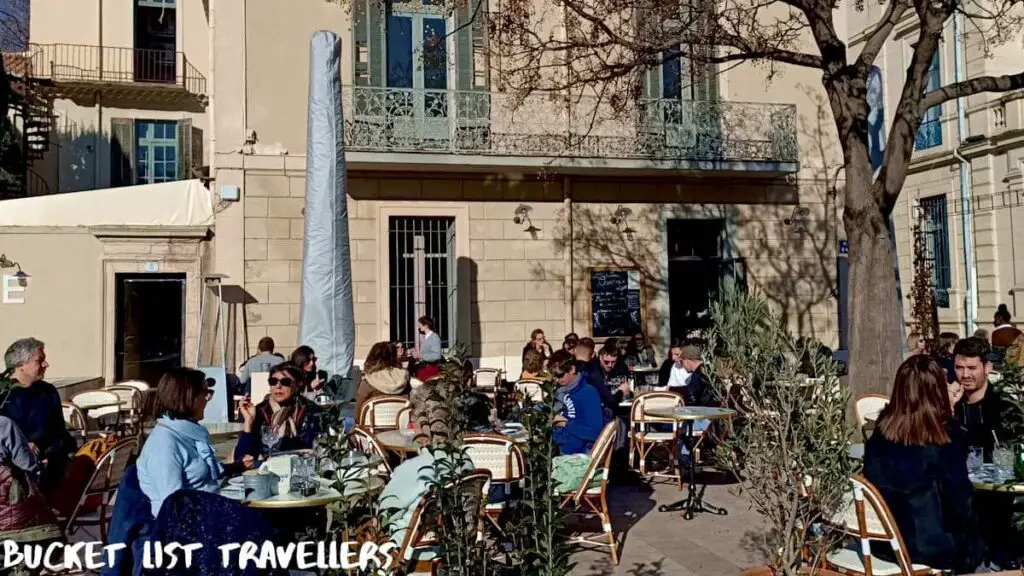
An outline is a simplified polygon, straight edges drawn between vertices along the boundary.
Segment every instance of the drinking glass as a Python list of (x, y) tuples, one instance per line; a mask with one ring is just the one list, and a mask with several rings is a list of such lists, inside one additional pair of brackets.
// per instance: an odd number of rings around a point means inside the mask
[(993, 462), (996, 466), (1000, 474), (1008, 477), (1012, 477), (1014, 472), (1014, 454), (1012, 450), (1007, 448), (995, 448), (993, 455)]
[(278, 449), (281, 439), (276, 430), (272, 426), (264, 425), (261, 430), (261, 439), (264, 451), (269, 457), (275, 455)]
[(983, 450), (979, 447), (970, 447), (969, 449), (967, 463), (968, 473), (973, 472), (981, 468), (983, 461)]

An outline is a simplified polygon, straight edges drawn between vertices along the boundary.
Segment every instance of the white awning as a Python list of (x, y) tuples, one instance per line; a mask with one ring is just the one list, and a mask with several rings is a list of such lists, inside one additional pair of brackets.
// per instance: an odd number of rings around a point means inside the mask
[(22, 227), (83, 227), (106, 226), (208, 226), (214, 223), (214, 195), (198, 179), (173, 182), (48, 195), (0, 201), (0, 226)]

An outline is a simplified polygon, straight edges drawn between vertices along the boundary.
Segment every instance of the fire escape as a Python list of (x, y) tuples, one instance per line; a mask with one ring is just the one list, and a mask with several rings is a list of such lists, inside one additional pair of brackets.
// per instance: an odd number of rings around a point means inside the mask
[(0, 198), (14, 198), (28, 196), (46, 195), (50, 193), (48, 184), (33, 168), (34, 163), (41, 161), (50, 149), (51, 131), (54, 121), (53, 96), (40, 81), (34, 78), (31, 72), (31, 57), (24, 54), (3, 54), (5, 67), (11, 89), (10, 105), (14, 126), (20, 130), (23, 167), (19, 185), (0, 188)]

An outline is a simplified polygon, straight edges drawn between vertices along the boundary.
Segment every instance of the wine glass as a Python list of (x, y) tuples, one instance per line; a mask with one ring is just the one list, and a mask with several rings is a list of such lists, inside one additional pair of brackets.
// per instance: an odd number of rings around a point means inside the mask
[(276, 454), (281, 440), (280, 435), (272, 426), (266, 425), (261, 428), (261, 440), (264, 451), (268, 456), (272, 456)]

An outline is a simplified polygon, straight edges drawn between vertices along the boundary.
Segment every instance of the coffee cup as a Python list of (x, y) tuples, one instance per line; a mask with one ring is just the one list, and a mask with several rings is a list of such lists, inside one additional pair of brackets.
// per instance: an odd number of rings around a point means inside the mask
[(266, 499), (272, 497), (272, 485), (275, 474), (263, 472), (253, 470), (244, 472), (242, 476), (242, 481), (244, 496), (245, 500), (253, 501)]

